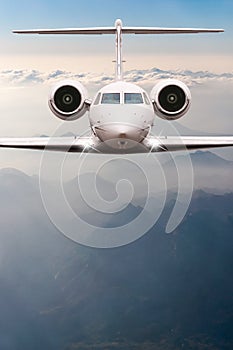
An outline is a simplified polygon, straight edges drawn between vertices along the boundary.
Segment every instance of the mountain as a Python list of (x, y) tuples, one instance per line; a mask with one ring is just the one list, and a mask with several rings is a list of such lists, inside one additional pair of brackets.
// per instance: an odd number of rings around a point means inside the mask
[(162, 164), (166, 177), (169, 188), (174, 189), (177, 185), (177, 174), (179, 174), (184, 181), (181, 186), (185, 187), (189, 182), (189, 176), (190, 172), (193, 172), (193, 184), (194, 190), (204, 189), (207, 192), (218, 194), (233, 191), (233, 183), (232, 179), (233, 171), (233, 162), (222, 158), (208, 151), (196, 151), (195, 153), (191, 153), (190, 156), (192, 168), (190, 168), (188, 158), (190, 153), (180, 155), (178, 152), (172, 158), (169, 156), (166, 161)]
[(203, 165), (213, 167), (217, 167), (221, 168), (224, 167), (233, 168), (233, 161), (229, 161), (224, 159), (209, 151), (196, 151), (195, 153), (191, 154), (191, 158), (194, 165), (195, 166), (199, 166)]
[[(233, 257), (232, 253), (233, 241), (233, 194), (216, 195), (200, 191), (195, 192), (188, 212), (183, 222), (172, 235), (163, 234), (167, 218), (174, 204), (174, 198), (169, 200), (164, 210), (161, 220), (143, 237), (130, 245), (114, 249), (94, 249), (81, 246), (70, 241), (60, 234), (52, 224), (44, 211), (35, 179), (17, 171), (0, 170), (0, 284), (0, 348), (4, 350), (26, 350), (127, 349), (142, 350), (214, 349), (231, 350), (233, 343), (232, 329), (233, 321), (233, 284), (232, 277)], [(131, 204), (125, 211), (132, 217), (138, 215), (140, 208)], [(105, 225), (111, 225), (113, 217), (105, 219)]]

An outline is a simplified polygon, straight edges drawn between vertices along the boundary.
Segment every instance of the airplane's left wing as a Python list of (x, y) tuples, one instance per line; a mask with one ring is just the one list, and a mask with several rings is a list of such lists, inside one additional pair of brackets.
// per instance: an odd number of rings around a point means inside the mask
[(154, 136), (149, 136), (144, 142), (145, 146), (152, 152), (170, 152), (182, 150), (188, 150), (205, 149), (210, 148), (229, 147), (233, 147), (233, 136), (182, 136), (178, 137), (168, 136), (169, 137), (161, 136), (158, 137)]

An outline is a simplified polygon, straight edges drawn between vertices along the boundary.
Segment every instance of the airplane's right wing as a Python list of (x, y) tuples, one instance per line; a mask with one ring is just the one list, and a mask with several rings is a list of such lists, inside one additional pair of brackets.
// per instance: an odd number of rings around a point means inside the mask
[(5, 148), (24, 149), (53, 151), (66, 152), (83, 153), (92, 151), (95, 152), (99, 152), (95, 149), (95, 145), (92, 137), (51, 137), (53, 138), (47, 137), (36, 137), (14, 138), (10, 138), (0, 138), (0, 148)]

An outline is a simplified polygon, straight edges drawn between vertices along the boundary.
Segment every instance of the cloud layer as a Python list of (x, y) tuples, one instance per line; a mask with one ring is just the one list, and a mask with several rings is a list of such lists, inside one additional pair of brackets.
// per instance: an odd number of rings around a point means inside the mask
[[(95, 73), (85, 72), (77, 74), (75, 73), (63, 70), (57, 70), (50, 72), (43, 72), (36, 70), (4, 70), (0, 72), (0, 84), (4, 85), (8, 84), (13, 85), (48, 84), (52, 84), (65, 79), (72, 79), (77, 80), (86, 85), (93, 85), (97, 86), (110, 83), (114, 81), (114, 75), (107, 76), (105, 73)], [(166, 79), (172, 79), (170, 78), (181, 80), (189, 86), (193, 86), (203, 84), (211, 81), (224, 82), (228, 81), (233, 82), (233, 73), (229, 72), (218, 74), (207, 71), (196, 71), (196, 72), (188, 70), (162, 70), (158, 68), (151, 68), (153, 69), (139, 70), (134, 70), (126, 71), (124, 75), (125, 82), (140, 83), (141, 85), (152, 86), (157, 80)]]

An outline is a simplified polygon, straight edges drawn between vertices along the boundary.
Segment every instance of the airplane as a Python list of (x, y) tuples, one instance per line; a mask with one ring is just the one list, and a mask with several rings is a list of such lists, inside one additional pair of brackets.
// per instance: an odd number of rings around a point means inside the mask
[(118, 154), (161, 152), (169, 152), (181, 150), (189, 150), (233, 146), (233, 136), (168, 136), (152, 135), (151, 130), (156, 116), (168, 121), (177, 120), (188, 112), (191, 102), (191, 94), (189, 88), (182, 82), (175, 79), (162, 80), (154, 86), (149, 96), (145, 90), (135, 84), (125, 82), (123, 78), (122, 34), (139, 34), (143, 35), (156, 34), (179, 34), (212, 33), (224, 32), (224, 29), (180, 28), (138, 27), (125, 27), (120, 19), (116, 19), (114, 26), (108, 27), (49, 29), (21, 30), (14, 30), (13, 33), (22, 34), (100, 35), (115, 34), (116, 40), (115, 81), (100, 89), (92, 101), (88, 98), (87, 90), (80, 82), (71, 80), (64, 80), (53, 87), (49, 96), (48, 103), (51, 110), (55, 116), (65, 121), (72, 121), (80, 118), (88, 112), (90, 127), (90, 136), (84, 137), (64, 137), (0, 138), (0, 147), (45, 150), (52, 151), (109, 154)]

